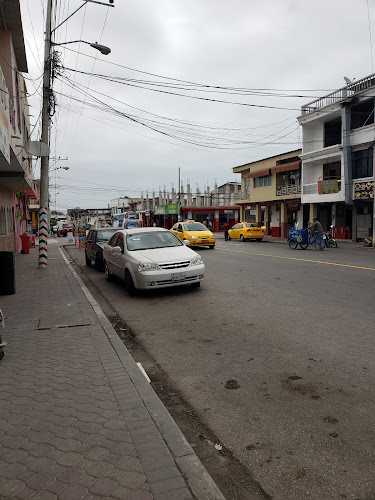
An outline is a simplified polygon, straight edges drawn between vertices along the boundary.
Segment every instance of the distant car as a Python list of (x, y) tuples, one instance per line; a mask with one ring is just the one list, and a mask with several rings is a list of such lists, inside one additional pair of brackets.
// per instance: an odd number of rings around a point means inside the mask
[(171, 228), (171, 232), (176, 236), (182, 241), (187, 240), (190, 247), (203, 246), (207, 246), (213, 249), (215, 246), (216, 241), (215, 237), (211, 231), (203, 224), (199, 222), (191, 221), (186, 222), (178, 222)]
[(235, 225), (229, 229), (228, 234), (230, 239), (238, 239), (241, 241), (246, 241), (252, 239), (256, 239), (256, 241), (262, 241), (264, 234), (263, 230), (258, 226), (254, 223), (250, 223), (242, 222), (244, 223), (239, 223)]
[(106, 278), (110, 281), (114, 275), (125, 281), (126, 288), (130, 296), (134, 295), (137, 289), (149, 290), (153, 289), (178, 286), (189, 284), (193, 287), (199, 287), (201, 282), (204, 278), (205, 266), (200, 256), (184, 244), (169, 231), (163, 228), (149, 227), (123, 230), (118, 230), (104, 247), (103, 254)]
[(85, 257), (86, 265), (90, 266), (93, 261), (95, 263), (95, 267), (99, 270), (104, 270), (103, 253), (103, 248), (104, 246), (118, 229), (114, 228), (102, 228), (100, 229), (90, 229), (86, 237), (85, 246)]
[(60, 230), (60, 235), (63, 236), (67, 236), (67, 233), (70, 232), (74, 233), (75, 229), (75, 227), (74, 223), (62, 223), (62, 226)]

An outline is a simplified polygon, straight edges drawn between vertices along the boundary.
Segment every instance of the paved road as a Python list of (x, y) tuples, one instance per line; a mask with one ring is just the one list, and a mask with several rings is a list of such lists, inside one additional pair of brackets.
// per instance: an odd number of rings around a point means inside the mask
[[(92, 269), (87, 270), (89, 276), (132, 328), (141, 342), (225, 447), (230, 449), (246, 466), (265, 491), (275, 500), (368, 499), (375, 497), (374, 372), (374, 343), (375, 251), (350, 244), (342, 244), (338, 249), (293, 251), (281, 243), (225, 242), (220, 239), (215, 250), (199, 249), (207, 268), (207, 277), (200, 290), (183, 288), (129, 298), (120, 283), (106, 283), (103, 275)], [(225, 388), (231, 382), (237, 389)]]

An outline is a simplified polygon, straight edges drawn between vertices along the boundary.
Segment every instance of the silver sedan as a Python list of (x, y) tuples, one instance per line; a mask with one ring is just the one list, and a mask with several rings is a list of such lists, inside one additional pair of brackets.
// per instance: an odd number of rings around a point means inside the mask
[(134, 295), (137, 289), (155, 289), (190, 284), (194, 287), (199, 287), (201, 282), (204, 278), (205, 267), (200, 255), (181, 242), (176, 236), (165, 228), (139, 228), (117, 231), (104, 247), (103, 254), (105, 273), (107, 280), (111, 280), (114, 275), (124, 280), (129, 295)]

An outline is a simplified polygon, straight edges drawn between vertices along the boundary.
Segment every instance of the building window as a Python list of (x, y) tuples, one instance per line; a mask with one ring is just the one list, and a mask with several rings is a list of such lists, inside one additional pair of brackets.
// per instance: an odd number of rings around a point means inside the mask
[(6, 221), (6, 211), (4, 207), (0, 207), (0, 235), (4, 235), (7, 234)]
[(338, 119), (331, 120), (324, 123), (324, 147), (327, 147), (339, 144), (341, 144), (341, 118), (336, 118)]
[(340, 180), (341, 178), (341, 163), (340, 161), (336, 161), (331, 163), (323, 164), (323, 180)]
[(374, 101), (375, 100), (371, 99), (351, 107), (351, 129), (359, 128), (374, 123)]
[(373, 147), (370, 148), (353, 152), (352, 155), (352, 177), (353, 179), (369, 177), (373, 177)]
[(263, 176), (254, 178), (254, 188), (257, 188), (262, 187), (271, 186), (272, 180), (272, 175), (266, 175), (268, 176)]

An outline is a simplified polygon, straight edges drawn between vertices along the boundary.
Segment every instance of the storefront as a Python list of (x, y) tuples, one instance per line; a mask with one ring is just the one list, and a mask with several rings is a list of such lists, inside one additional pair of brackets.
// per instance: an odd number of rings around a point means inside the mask
[(229, 227), (231, 227), (239, 222), (240, 206), (230, 206), (228, 207), (182, 207), (181, 210), (183, 220), (193, 220), (207, 224), (211, 223), (214, 232), (223, 231), (224, 224), (229, 224)]
[(157, 226), (158, 227), (163, 227), (169, 230), (178, 220), (178, 215), (179, 211), (178, 207), (178, 203), (171, 203), (173, 204), (159, 205), (155, 205), (153, 212), (154, 217), (153, 219)]
[(355, 234), (354, 234), (356, 241), (361, 241), (368, 237), (373, 235), (373, 228), (374, 192), (374, 181), (369, 179), (367, 180), (354, 183), (354, 194), (353, 231), (355, 227)]

